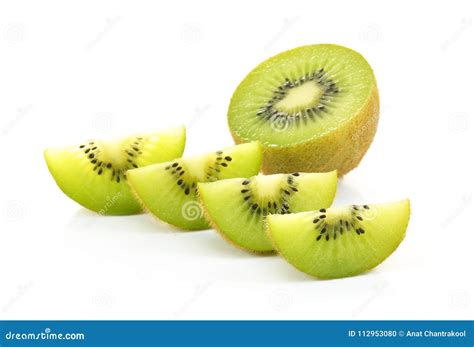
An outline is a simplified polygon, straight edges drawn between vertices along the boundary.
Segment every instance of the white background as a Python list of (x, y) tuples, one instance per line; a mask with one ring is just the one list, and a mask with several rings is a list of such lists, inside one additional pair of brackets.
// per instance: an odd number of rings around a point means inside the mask
[[(473, 262), (474, 223), (468, 219), (473, 216), (473, 71), (474, 51), (473, 6), (471, 1), (436, 3), (432, 1), (389, 2), (375, 1), (119, 1), (2, 1), (0, 5), (0, 134), (1, 138), (0, 249), (0, 317), (6, 319), (473, 319)], [(382, 107), (378, 134), (363, 163), (340, 182), (336, 203), (372, 203), (411, 198), (412, 217), (404, 243), (386, 262), (365, 276), (321, 282), (298, 272), (277, 256), (256, 257), (233, 248), (211, 230), (189, 233), (173, 230), (147, 215), (128, 217), (101, 217), (85, 210), (63, 195), (50, 176), (43, 159), (44, 148), (78, 143), (89, 138), (114, 136), (184, 124), (188, 126), (187, 154), (211, 151), (233, 144), (226, 125), (227, 104), (236, 86), (255, 65), (280, 51), (311, 43), (338, 43), (360, 51), (372, 65), (378, 80)]]

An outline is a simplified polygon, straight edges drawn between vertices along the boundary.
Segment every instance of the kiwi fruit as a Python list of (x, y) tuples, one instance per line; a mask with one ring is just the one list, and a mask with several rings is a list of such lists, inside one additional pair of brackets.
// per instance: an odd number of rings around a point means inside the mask
[(324, 209), (287, 215), (272, 215), (267, 218), (267, 231), (279, 253), (291, 264), (298, 269), (313, 276), (324, 279), (340, 278), (357, 275), (375, 267), (381, 263), (394, 252), (404, 238), (410, 217), (410, 200), (403, 200), (398, 202), (372, 205), (357, 205)]
[(265, 231), (264, 223), (267, 214), (286, 214), (311, 210), (330, 206), (334, 198), (337, 185), (337, 173), (333, 171), (328, 173), (303, 173), (264, 175), (255, 176), (249, 179), (241, 178), (231, 179), (210, 183), (198, 183), (198, 191), (206, 217), (212, 226), (227, 240), (238, 247), (251, 252), (271, 252), (275, 250)]
[(266, 174), (300, 172), (325, 172), (335, 170), (342, 176), (357, 166), (368, 149), (376, 132), (379, 114), (379, 97), (374, 73), (365, 59), (358, 53), (348, 48), (331, 44), (321, 44), (300, 47), (279, 54), (263, 62), (247, 75), (233, 94), (228, 111), (228, 125), (235, 142), (240, 143), (258, 140), (264, 145), (264, 157), (262, 171)]
[(203, 216), (203, 211), (197, 199), (197, 183), (202, 182), (208, 182), (237, 177), (250, 177), (255, 175), (260, 171), (262, 160), (262, 148), (260, 143), (252, 142), (227, 148), (211, 153), (188, 158), (177, 159), (166, 163), (149, 166), (128, 171), (129, 183), (138, 198), (147, 210), (162, 221), (185, 230), (197, 230), (209, 228), (209, 225)]
[(44, 150), (44, 156), (49, 170), (61, 190), (69, 197), (84, 207), (104, 215), (126, 215), (138, 213), (142, 211), (141, 205), (135, 199), (127, 183), (127, 170), (170, 160), (181, 156), (184, 150), (186, 139), (186, 131), (184, 127), (179, 127), (154, 133), (135, 135), (108, 141), (95, 139), (89, 140), (78, 145)]

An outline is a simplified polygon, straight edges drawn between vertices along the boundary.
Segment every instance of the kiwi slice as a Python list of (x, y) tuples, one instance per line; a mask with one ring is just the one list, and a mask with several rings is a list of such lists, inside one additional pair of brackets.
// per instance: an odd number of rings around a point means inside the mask
[(399, 245), (403, 239), (408, 225), (410, 214), (410, 206), (409, 199), (397, 202), (374, 205), (350, 206), (325, 209), (288, 215), (273, 215), (268, 217), (267, 230), (275, 246), (281, 255), (291, 264), (301, 271), (319, 278), (330, 279), (357, 275), (375, 267), (385, 260)]
[(202, 182), (208, 182), (237, 177), (251, 177), (259, 172), (262, 161), (262, 151), (261, 144), (257, 142), (252, 142), (246, 144), (238, 145), (215, 152), (190, 158), (184, 158), (161, 164), (153, 165), (129, 171), (129, 182), (137, 196), (147, 210), (163, 221), (180, 228), (187, 230), (197, 230), (210, 228), (203, 215), (203, 211), (197, 199), (197, 183)]
[(328, 173), (309, 173), (278, 174), (265, 176), (261, 175), (248, 179), (242, 178), (232, 179), (211, 183), (203, 183), (198, 185), (198, 190), (206, 216), (212, 226), (227, 240), (233, 244), (248, 251), (259, 252), (269, 252), (274, 250), (273, 246), (265, 231), (264, 222), (268, 214), (288, 214), (294, 212), (308, 211), (318, 208), (329, 207), (334, 199), (337, 183), (337, 173), (333, 171)]
[(47, 149), (44, 154), (49, 170), (60, 188), (66, 195), (86, 208), (104, 215), (125, 215), (137, 213), (142, 211), (141, 205), (135, 199), (127, 183), (127, 170), (152, 164), (167, 161), (181, 156), (184, 150), (186, 135), (184, 126), (155, 133), (134, 135), (124, 138), (108, 141), (94, 139), (75, 146)]
[(358, 53), (342, 46), (326, 44), (299, 47), (279, 54), (258, 65), (240, 84), (233, 95), (228, 110), (228, 125), (236, 143), (259, 140), (264, 146), (264, 159), (262, 169), (263, 173), (322, 172), (337, 170), (339, 175), (343, 175), (358, 165), (371, 143), (376, 131), (379, 112), (379, 97), (375, 78), (372, 69), (364, 58)]

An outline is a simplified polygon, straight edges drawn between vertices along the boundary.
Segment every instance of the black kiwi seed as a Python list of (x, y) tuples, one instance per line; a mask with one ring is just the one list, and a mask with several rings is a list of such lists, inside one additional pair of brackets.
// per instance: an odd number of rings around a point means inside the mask
[(246, 193), (250, 190), (243, 189), (245, 190), (241, 190), (241, 193), (245, 194)]
[(229, 156), (227, 156), (226, 155), (225, 160), (230, 161), (232, 161), (232, 158)]
[(183, 182), (182, 178), (181, 180), (180, 178), (177, 182), (177, 185), (180, 186), (181, 186), (181, 185)]
[(103, 170), (101, 167), (98, 172), (98, 175), (101, 175), (103, 171)]
[(91, 155), (90, 153), (88, 157), (91, 159), (95, 158), (94, 157), (94, 155), (92, 152)]
[(319, 222), (319, 219), (317, 218), (313, 220), (314, 225), (315, 224)]
[(176, 163), (173, 163), (172, 166), (174, 168), (175, 168), (180, 164)]
[(252, 209), (255, 210), (258, 208), (258, 203), (257, 205), (256, 203), (252, 205)]
[(292, 173), (292, 175), (296, 177), (300, 176), (300, 175), (297, 171), (296, 173)]
[(221, 163), (221, 166), (226, 167), (229, 165), (226, 163)]
[(112, 164), (110, 163), (109, 164), (108, 162), (107, 167), (109, 170), (112, 166)]
[(81, 149), (85, 147), (85, 145), (80, 145), (79, 148), (81, 148)]
[(90, 148), (89, 148), (85, 150), (84, 153), (87, 154), (90, 152)]
[(319, 235), (316, 239), (318, 242), (322, 237), (322, 235)]
[(121, 182), (120, 181), (120, 177), (118, 174), (116, 178), (117, 183)]
[(323, 215), (319, 216), (319, 218), (324, 219), (326, 218), (326, 215)]
[(246, 180), (242, 182), (242, 185), (246, 185), (250, 184), (250, 181), (248, 180)]
[(366, 205), (362, 206), (366, 209), (370, 209), (368, 205)]
[(324, 213), (326, 212), (326, 209), (320, 209), (319, 212)]
[(189, 187), (186, 187), (185, 192), (186, 195), (189, 195), (190, 194), (190, 190)]
[(355, 217), (360, 221), (363, 221), (363, 218), (360, 216)]

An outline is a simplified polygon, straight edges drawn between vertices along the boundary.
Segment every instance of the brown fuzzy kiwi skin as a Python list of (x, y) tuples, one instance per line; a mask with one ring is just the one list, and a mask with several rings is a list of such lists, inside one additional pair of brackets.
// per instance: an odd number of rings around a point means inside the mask
[[(326, 172), (337, 170), (339, 178), (358, 166), (371, 144), (376, 133), (379, 117), (380, 106), (378, 89), (375, 81), (370, 96), (366, 102), (349, 121), (326, 135), (296, 145), (281, 147), (270, 147), (264, 145), (263, 156), (262, 173), (267, 174), (302, 172)], [(231, 131), (234, 141), (238, 144), (248, 142)]]
[(227, 235), (220, 230), (219, 226), (214, 221), (210, 215), (205, 207), (201, 193), (200, 188), (198, 183), (197, 191), (198, 189), (198, 200), (202, 209), (204, 217), (211, 227), (213, 229), (226, 241), (233, 246), (241, 250), (254, 255), (265, 256), (272, 255), (276, 255), (276, 249), (268, 251), (257, 251), (248, 249), (241, 246), (235, 243), (234, 241), (227, 237)]
[(405, 227), (405, 232), (400, 242), (396, 248), (383, 260), (378, 264), (372, 267), (365, 269), (363, 272), (345, 277), (325, 277), (317, 276), (313, 274), (309, 273), (302, 269), (292, 264), (285, 255), (282, 251), (277, 245), (273, 238), (271, 228), (269, 223), (265, 223), (265, 231), (278, 255), (282, 257), (289, 264), (301, 272), (313, 279), (322, 280), (334, 280), (362, 275), (368, 272), (382, 264), (388, 258), (396, 251), (403, 241), (406, 235), (406, 229), (408, 228), (409, 222), (411, 218), (411, 205), (409, 200), (409, 212), (406, 226)]

